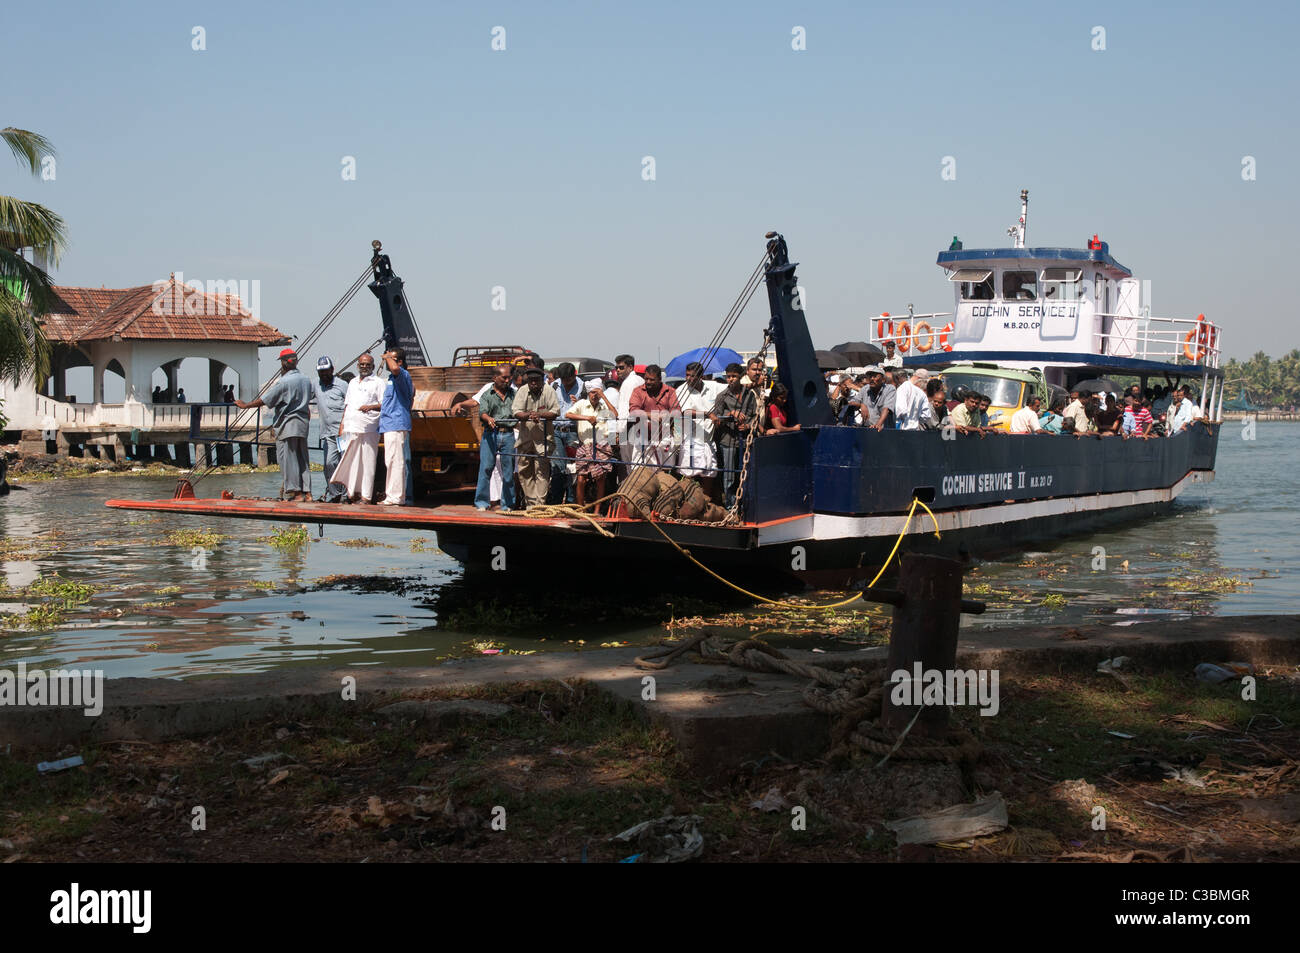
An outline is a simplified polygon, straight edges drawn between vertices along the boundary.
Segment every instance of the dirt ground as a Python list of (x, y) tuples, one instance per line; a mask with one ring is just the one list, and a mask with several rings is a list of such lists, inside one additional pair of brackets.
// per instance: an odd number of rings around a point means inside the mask
[[(609, 838), (639, 822), (670, 815), (697, 815), (703, 861), (1141, 862), (1146, 861), (1281, 861), (1300, 856), (1300, 672), (1293, 664), (1259, 669), (1256, 700), (1242, 700), (1239, 684), (1205, 685), (1186, 672), (1134, 672), (1124, 678), (1039, 675), (1004, 680), (996, 718), (961, 709), (957, 719), (978, 734), (985, 748), (978, 762), (964, 770), (931, 764), (873, 765), (876, 759), (795, 764), (772, 755), (717, 783), (702, 783), (683, 770), (670, 737), (586, 683), (518, 684), (423, 697), (503, 704), (495, 715), (437, 724), (362, 708), (307, 722), (255, 722), (218, 736), (158, 743), (109, 743), (58, 752), (0, 751), (0, 861), (314, 861), (607, 862), (661, 851), (654, 842), (614, 843)], [(899, 847), (882, 822), (996, 791), (1006, 797), (1010, 825), (999, 833), (949, 844)], [(36, 761), (83, 754), (85, 767), (40, 776)], [(806, 829), (796, 831), (792, 811), (806, 809)]]

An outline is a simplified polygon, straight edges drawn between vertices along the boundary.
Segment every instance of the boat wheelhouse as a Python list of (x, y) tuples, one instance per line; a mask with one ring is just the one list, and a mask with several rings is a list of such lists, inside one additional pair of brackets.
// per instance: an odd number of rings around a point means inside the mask
[(1012, 247), (966, 249), (958, 239), (936, 259), (953, 288), (954, 311), (894, 319), (885, 314), (871, 323), (872, 343), (894, 340), (907, 365), (941, 368), (963, 361), (1042, 371), (1048, 384), (1068, 389), (1082, 380), (1110, 375), (1137, 377), (1143, 383), (1194, 382), (1201, 414), (1217, 421), (1223, 400), (1218, 326), (1199, 315), (1193, 318), (1155, 317), (1144, 303), (1144, 283), (1111, 255), (1108, 243), (1094, 235), (1085, 248), (1025, 246), (1028, 192), (1021, 191), (1021, 217), (1011, 229)]

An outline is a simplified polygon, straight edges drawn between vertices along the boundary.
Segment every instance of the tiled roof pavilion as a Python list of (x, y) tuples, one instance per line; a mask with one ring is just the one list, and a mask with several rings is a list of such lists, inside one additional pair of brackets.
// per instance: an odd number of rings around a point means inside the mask
[(48, 339), (71, 344), (101, 340), (224, 341), (250, 343), (262, 347), (288, 344), (291, 340), (279, 330), (255, 318), (236, 295), (206, 293), (178, 282), (173, 274), (167, 282), (124, 289), (101, 289), (55, 286), (60, 301), (54, 312), (42, 318)]
[(152, 403), (154, 389), (151, 375), (160, 368), (166, 377), (166, 401), (179, 392), (177, 375), (180, 363), (189, 358), (208, 361), (208, 392), (191, 395), (190, 400), (220, 401), (223, 376), (228, 369), (236, 373), (238, 397), (250, 401), (258, 389), (258, 348), (291, 344), (290, 336), (254, 317), (238, 294), (215, 293), (185, 284), (173, 274), (165, 281), (123, 289), (54, 286), (58, 299), (53, 311), (39, 318), (53, 347), (50, 379), (42, 392), (58, 401), (67, 401), (67, 370), (88, 365), (92, 370), (92, 394), (78, 394), (79, 402), (103, 403), (105, 373), (121, 374), (125, 381), (126, 402)]

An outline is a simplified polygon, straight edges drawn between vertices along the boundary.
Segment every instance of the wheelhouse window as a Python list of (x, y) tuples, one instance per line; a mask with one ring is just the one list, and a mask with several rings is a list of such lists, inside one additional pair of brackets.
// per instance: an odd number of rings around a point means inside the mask
[(1059, 267), (1043, 269), (1042, 276), (1043, 298), (1047, 301), (1076, 301), (1082, 298), (1083, 287), (1082, 278), (1082, 269)]
[(949, 280), (958, 284), (961, 300), (992, 300), (994, 296), (994, 287), (992, 277), (992, 271), (988, 269), (957, 269), (949, 275)]
[(1002, 296), (1004, 300), (1037, 300), (1037, 273), (1033, 271), (1004, 271), (1002, 277)]

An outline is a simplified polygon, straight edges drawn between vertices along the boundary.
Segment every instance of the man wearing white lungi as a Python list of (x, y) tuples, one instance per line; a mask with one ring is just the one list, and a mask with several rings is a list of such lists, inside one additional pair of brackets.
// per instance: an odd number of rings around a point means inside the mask
[(369, 504), (373, 500), (375, 472), (379, 439), (378, 427), (382, 403), (383, 383), (374, 373), (374, 359), (367, 354), (358, 359), (358, 377), (349, 383), (339, 435), (343, 440), (345, 448), (337, 470), (329, 478), (330, 482), (344, 485), (346, 497), (350, 502)]
[(717, 480), (717, 460), (713, 442), (713, 424), (709, 418), (719, 393), (725, 389), (725, 385), (705, 380), (701, 362), (692, 362), (686, 366), (686, 381), (675, 390), (683, 419), (683, 438), (678, 460), (678, 470), (683, 477), (695, 477), (710, 500), (714, 498)]

